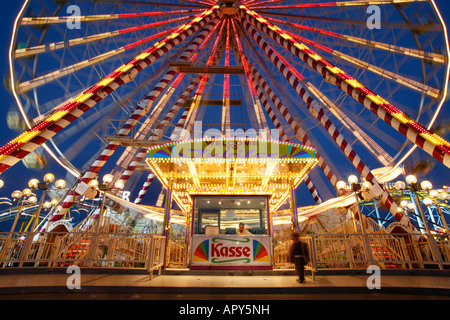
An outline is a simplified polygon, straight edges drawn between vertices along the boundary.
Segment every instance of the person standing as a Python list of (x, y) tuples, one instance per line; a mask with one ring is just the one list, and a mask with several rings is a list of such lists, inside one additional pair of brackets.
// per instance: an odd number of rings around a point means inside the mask
[(298, 281), (302, 284), (305, 280), (305, 276), (304, 269), (305, 265), (309, 262), (309, 255), (308, 246), (305, 242), (300, 240), (299, 232), (294, 232), (292, 236), (293, 242), (290, 249), (290, 261), (295, 264), (295, 268), (297, 272), (299, 277)]

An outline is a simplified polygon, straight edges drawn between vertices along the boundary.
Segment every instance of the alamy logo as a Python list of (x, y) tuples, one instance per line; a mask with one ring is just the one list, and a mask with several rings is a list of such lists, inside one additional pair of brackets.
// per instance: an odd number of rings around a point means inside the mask
[(81, 29), (81, 9), (79, 6), (75, 5), (70, 5), (67, 9), (66, 13), (71, 15), (68, 19), (66, 25), (67, 23), (67, 28), (70, 30), (77, 29)]
[(381, 271), (380, 267), (373, 265), (372, 265), (367, 268), (367, 274), (371, 274), (368, 278), (366, 284), (368, 289), (370, 290), (377, 289), (381, 289)]
[(78, 266), (74, 265), (70, 265), (67, 269), (66, 273), (71, 274), (68, 278), (66, 282), (67, 288), (70, 290), (77, 289), (81, 289), (81, 270)]
[(367, 20), (367, 28), (371, 30), (377, 29), (381, 29), (381, 10), (379, 6), (375, 5), (372, 5), (368, 7), (366, 12), (370, 15), (368, 19)]

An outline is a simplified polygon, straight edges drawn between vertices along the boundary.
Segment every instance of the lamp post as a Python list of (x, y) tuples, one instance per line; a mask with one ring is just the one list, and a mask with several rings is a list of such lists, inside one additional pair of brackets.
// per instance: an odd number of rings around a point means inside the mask
[[(99, 239), (99, 234), (105, 210), (106, 192), (112, 189), (108, 186), (113, 180), (114, 177), (110, 174), (107, 174), (102, 178), (103, 184), (98, 184), (98, 181), (94, 179), (89, 182), (89, 186), (94, 189), (98, 189), (102, 194), (102, 198), (101, 202), (100, 211), (96, 220), (95, 227), (95, 232), (93, 241), (93, 245), (89, 257), (90, 262), (89, 263), (90, 267), (92, 267), (93, 262)], [(115, 183), (115, 189), (123, 189), (124, 185), (120, 180)]]
[[(369, 191), (373, 185), (369, 181), (365, 181), (361, 184), (359, 181), (358, 177), (354, 175), (350, 175), (348, 178), (348, 181), (351, 186), (355, 198), (358, 217), (361, 226), (361, 230), (363, 238), (364, 248), (368, 260), (370, 265), (373, 265), (373, 258), (372, 251), (369, 238), (366, 232), (365, 226), (365, 222), (363, 216), (361, 212), (358, 195), (362, 191)], [(343, 181), (339, 181), (336, 185), (339, 191), (343, 191), (346, 187), (346, 183)]]
[(437, 245), (428, 225), (427, 220), (422, 209), (418, 195), (418, 191), (422, 190), (429, 191), (431, 188), (431, 183), (427, 181), (421, 183), (417, 183), (417, 178), (413, 175), (408, 175), (405, 180), (408, 184), (416, 202), (415, 206), (417, 206), (421, 218), (423, 222), (426, 233), (426, 238), (430, 248), (433, 258), (438, 264), (440, 269), (443, 270), (443, 267), (439, 252)]
[[(43, 191), (39, 205), (39, 206), (32, 218), (32, 223), (31, 227), (28, 231), (22, 253), (20, 259), (19, 267), (22, 267), (24, 262), (25, 257), (27, 256), (34, 238), (34, 234), (39, 218), (44, 202), (48, 190), (49, 184), (54, 181), (55, 177), (52, 173), (48, 173), (43, 177), (44, 181), (42, 184), (38, 179), (32, 179), (28, 182), (28, 186), (33, 190), (41, 190)], [(28, 199), (37, 202), (37, 198), (32, 196)], [(65, 181), (63, 184), (60, 179), (58, 186), (65, 186)]]
[(3, 247), (0, 253), (0, 260), (3, 260), (8, 252), (10, 243), (15, 229), (18, 221), (22, 212), (26, 198), (26, 197), (30, 196), (32, 190), (28, 189), (24, 189), (23, 191), (17, 190), (13, 191), (11, 195), (13, 199), (13, 201), (18, 201), (18, 204), (20, 204), (19, 209), (17, 212), (10, 231), (8, 234), (7, 238)]
[(448, 236), (450, 232), (448, 225), (439, 204), (439, 198), (444, 201), (448, 200), (448, 195), (445, 191), (440, 194), (437, 190), (431, 190), (432, 187), (430, 183), (429, 191), (429, 195), (430, 197), (425, 198), (423, 201), (425, 205), (429, 208), (430, 208), (430, 206), (434, 204), (435, 205), (441, 220), (444, 226), (445, 231), (444, 233)]

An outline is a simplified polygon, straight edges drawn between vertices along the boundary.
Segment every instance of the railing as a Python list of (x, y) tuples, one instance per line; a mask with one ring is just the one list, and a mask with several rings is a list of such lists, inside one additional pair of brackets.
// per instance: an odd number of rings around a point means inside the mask
[[(159, 275), (163, 267), (183, 268), (188, 265), (187, 249), (185, 244), (167, 240), (163, 236), (147, 234), (138, 234), (126, 232), (103, 232), (97, 233), (87, 232), (47, 233), (0, 233), (0, 268), (24, 268), (37, 267), (62, 268), (71, 265), (87, 268), (117, 268), (146, 270), (152, 274), (157, 270)], [(317, 234), (301, 238), (308, 243), (310, 258), (309, 269), (315, 272), (323, 268), (342, 269), (362, 269), (374, 264), (384, 269), (392, 268), (399, 269), (427, 269), (431, 268), (450, 269), (450, 247), (449, 238), (445, 236), (437, 236), (427, 240), (425, 236), (416, 234), (394, 234), (370, 233), (365, 236), (361, 234)], [(293, 265), (289, 260), (290, 241), (281, 241), (274, 244), (274, 269), (292, 269)], [(24, 250), (29, 242), (28, 250)]]
[(32, 243), (27, 252), (23, 249), (27, 239), (23, 237), (23, 233), (7, 234), (0, 234), (0, 267), (49, 267), (53, 268), (64, 267), (71, 265), (88, 268), (130, 268), (147, 270), (152, 274), (155, 270), (160, 271), (164, 264), (165, 242), (165, 237), (161, 236), (146, 234), (118, 233), (97, 233), (83, 232), (57, 233), (48, 232), (44, 233), (28, 233), (25, 237), (32, 237)]

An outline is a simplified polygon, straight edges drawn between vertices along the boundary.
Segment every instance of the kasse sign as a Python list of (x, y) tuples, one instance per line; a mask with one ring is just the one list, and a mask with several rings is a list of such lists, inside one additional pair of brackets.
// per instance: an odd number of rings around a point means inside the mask
[(229, 266), (256, 267), (254, 268), (271, 266), (270, 240), (270, 236), (227, 236), (194, 236), (192, 240), (192, 253), (191, 266)]

